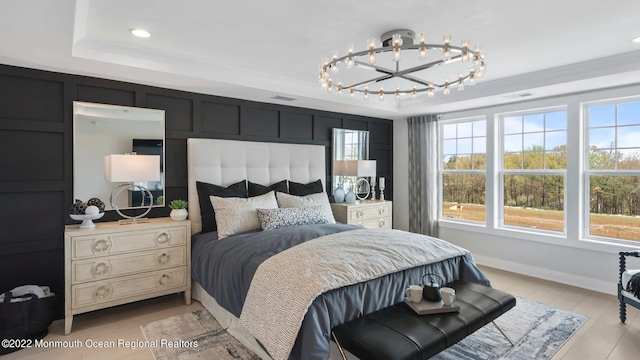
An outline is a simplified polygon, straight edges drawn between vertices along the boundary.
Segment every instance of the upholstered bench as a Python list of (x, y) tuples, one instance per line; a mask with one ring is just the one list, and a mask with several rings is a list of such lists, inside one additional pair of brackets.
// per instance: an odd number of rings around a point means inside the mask
[[(516, 300), (514, 296), (489, 287), (462, 281), (456, 281), (447, 285), (457, 290), (455, 304), (460, 307), (459, 312), (424, 315), (418, 315), (403, 302), (353, 320), (334, 328), (333, 337), (344, 358), (343, 348), (361, 359), (373, 360), (392, 359), (396, 360), (413, 359), (427, 359), (458, 342), (498, 317), (515, 306)], [(505, 334), (498, 328), (508, 341), (512, 343)]]

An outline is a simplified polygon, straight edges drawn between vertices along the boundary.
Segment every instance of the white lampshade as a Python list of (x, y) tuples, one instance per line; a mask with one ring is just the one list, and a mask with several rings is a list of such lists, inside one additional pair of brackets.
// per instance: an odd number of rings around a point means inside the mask
[(112, 182), (128, 182), (151, 181), (160, 181), (160, 155), (131, 155), (113, 154), (104, 156), (104, 172), (106, 180)]
[(376, 177), (376, 160), (351, 160), (349, 161), (344, 161), (343, 169), (342, 167), (343, 173), (339, 175), (345, 176), (368, 177)]
[(346, 161), (342, 160), (334, 160), (333, 163), (333, 173), (337, 176), (344, 176), (345, 174), (344, 175), (346, 165)]

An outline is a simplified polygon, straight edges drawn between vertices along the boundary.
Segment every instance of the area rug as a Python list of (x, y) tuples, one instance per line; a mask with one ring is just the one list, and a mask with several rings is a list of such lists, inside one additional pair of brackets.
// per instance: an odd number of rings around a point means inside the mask
[(209, 359), (222, 360), (230, 359), (239, 360), (260, 360), (260, 358), (223, 329), (211, 314), (205, 310), (198, 310), (191, 313), (179, 315), (140, 326), (146, 340), (147, 344), (156, 360), (201, 360)]
[(516, 306), (495, 320), (496, 324), (507, 334), (515, 346), (511, 346), (493, 324), (489, 324), (432, 358), (436, 360), (483, 360), (487, 359), (514, 360), (543, 360), (550, 359), (579, 329), (590, 317), (516, 296)]
[[(578, 330), (589, 317), (523, 298), (517, 297), (517, 306), (500, 317), (495, 321), (516, 345), (512, 347), (493, 324), (489, 324), (433, 358), (437, 360), (483, 360), (487, 359), (516, 360), (541, 360), (550, 359)], [(156, 360), (180, 359), (184, 360), (207, 359), (219, 359), (256, 360), (260, 358), (226, 332), (207, 311), (200, 310), (190, 313), (176, 316), (140, 326)], [(161, 346), (160, 340), (164, 340), (166, 346)]]

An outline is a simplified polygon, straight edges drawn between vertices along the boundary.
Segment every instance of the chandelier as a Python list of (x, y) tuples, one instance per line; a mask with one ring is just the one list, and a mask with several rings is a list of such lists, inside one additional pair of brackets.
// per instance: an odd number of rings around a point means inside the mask
[[(380, 100), (384, 100), (385, 95), (393, 95), (397, 101), (405, 94), (415, 98), (418, 94), (426, 93), (428, 97), (433, 97), (436, 89), (440, 89), (445, 95), (450, 93), (450, 88), (455, 86), (457, 90), (463, 90), (466, 83), (472, 86), (485, 70), (485, 56), (477, 46), (472, 50), (468, 40), (462, 41), (461, 46), (451, 45), (451, 36), (445, 36), (441, 44), (427, 43), (425, 35), (421, 33), (416, 36), (412, 30), (402, 29), (387, 32), (382, 35), (379, 47), (375, 39), (369, 39), (365, 50), (355, 52), (353, 44), (348, 45), (347, 54), (339, 57), (337, 50), (333, 52), (331, 59), (324, 59), (320, 68), (319, 79), (321, 86), (329, 91), (339, 93), (348, 92), (352, 97), (357, 93), (362, 94), (364, 100), (368, 100), (370, 94), (377, 94)], [(457, 64), (459, 70), (455, 73), (449, 69), (451, 64)], [(430, 80), (436, 78), (441, 81)]]

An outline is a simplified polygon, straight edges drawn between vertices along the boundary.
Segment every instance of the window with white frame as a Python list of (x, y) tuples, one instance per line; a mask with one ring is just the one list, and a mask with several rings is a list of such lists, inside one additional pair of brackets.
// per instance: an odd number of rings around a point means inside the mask
[(585, 121), (585, 202), (589, 210), (585, 220), (586, 227), (585, 234), (589, 237), (602, 237), (626, 240), (640, 240), (640, 99), (636, 98), (632, 100), (586, 104), (584, 109)]
[(567, 134), (567, 114), (565, 108), (542, 111), (500, 115), (501, 135), (500, 179), (502, 190), (500, 194), (501, 202), (499, 218), (501, 226), (524, 228), (531, 230), (541, 230), (565, 233), (565, 194)]
[(482, 118), (450, 122), (443, 122), (439, 123), (441, 144), (440, 152), (442, 160), (440, 164), (442, 205), (440, 214), (443, 218), (479, 222), (485, 222), (486, 218), (485, 194), (486, 182), (486, 120)]

